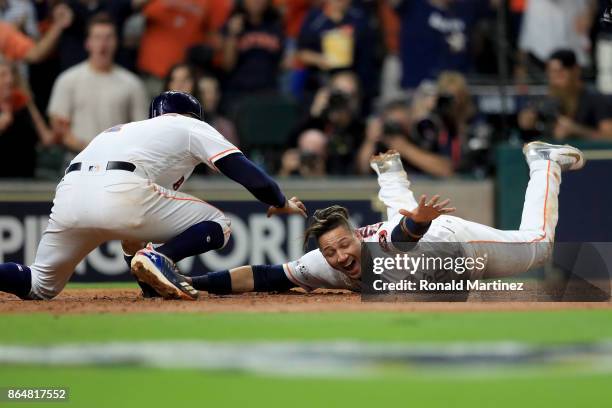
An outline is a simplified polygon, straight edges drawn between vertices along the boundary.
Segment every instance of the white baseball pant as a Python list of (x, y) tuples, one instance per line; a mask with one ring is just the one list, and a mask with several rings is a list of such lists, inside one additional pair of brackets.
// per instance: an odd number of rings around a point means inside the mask
[[(470, 275), (474, 279), (483, 277), (488, 278), (508, 276), (523, 273), (534, 267), (542, 265), (551, 255), (558, 218), (558, 197), (561, 180), (561, 170), (558, 164), (551, 161), (542, 160), (533, 162), (530, 167), (530, 180), (527, 187), (521, 222), (519, 230), (501, 230), (453, 216), (445, 215), (438, 217), (420, 241), (427, 242), (456, 242), (465, 243), (466, 255), (474, 257), (486, 257), (487, 263), (482, 276)], [(389, 221), (400, 218), (399, 209), (412, 210), (419, 205), (411, 189), (407, 174), (403, 171), (383, 173), (377, 178), (380, 185), (379, 198), (386, 206)]]
[(63, 289), (73, 273), (76, 266), (94, 249), (106, 241), (113, 240), (142, 241), (160, 243), (166, 242), (191, 226), (203, 221), (214, 221), (222, 226), (226, 243), (230, 234), (230, 221), (220, 210), (202, 200), (186, 194), (166, 189), (134, 173), (118, 170), (90, 170), (106, 168), (106, 162), (93, 166), (83, 166), (82, 170), (68, 173), (57, 187), (49, 222), (40, 242), (34, 264), (30, 267), (32, 272), (32, 289), (29, 297), (36, 299), (49, 299), (54, 297)]

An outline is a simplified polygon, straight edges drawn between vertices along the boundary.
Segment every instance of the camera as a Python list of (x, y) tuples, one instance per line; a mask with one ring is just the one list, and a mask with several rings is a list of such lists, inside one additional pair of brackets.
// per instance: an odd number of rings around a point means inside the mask
[(339, 90), (332, 90), (330, 93), (326, 110), (329, 112), (339, 111), (346, 110), (350, 110), (351, 96)]
[(452, 94), (442, 93), (438, 95), (436, 104), (429, 115), (415, 124), (411, 133), (411, 142), (421, 148), (430, 151), (436, 151), (438, 144), (438, 140), (440, 136), (441, 132), (452, 132), (456, 127), (456, 120), (454, 117), (455, 99)]
[(396, 121), (390, 120), (385, 120), (383, 123), (383, 135), (386, 136), (390, 136), (405, 135), (406, 132), (405, 132), (403, 127), (402, 124)]
[(316, 153), (309, 151), (303, 151), (301, 152), (300, 153), (300, 162), (302, 166), (310, 171), (316, 169), (319, 158)]
[(450, 94), (443, 93), (438, 95), (436, 105), (433, 111), (437, 115), (444, 120), (453, 120), (453, 112), (455, 100), (454, 95)]
[(561, 112), (560, 102), (554, 99), (549, 99), (541, 102), (536, 105), (536, 110), (539, 121), (548, 127), (553, 125), (557, 120)]
[(430, 151), (434, 151), (438, 144), (438, 140), (440, 133), (444, 128), (438, 117), (434, 116), (430, 116), (421, 120), (415, 124), (412, 132), (410, 132), (410, 139), (412, 143), (421, 148)]

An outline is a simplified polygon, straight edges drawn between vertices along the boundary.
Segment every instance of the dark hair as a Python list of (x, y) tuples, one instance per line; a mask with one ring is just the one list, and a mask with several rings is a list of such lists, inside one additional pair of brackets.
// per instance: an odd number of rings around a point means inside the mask
[(116, 35), (117, 31), (117, 27), (115, 22), (111, 15), (105, 12), (101, 12), (93, 15), (88, 21), (86, 27), (86, 36), (89, 36), (91, 30), (93, 26), (98, 25), (108, 25), (112, 26)]
[[(274, 6), (272, 0), (267, 0), (267, 5), (263, 13), (262, 17), (262, 21), (268, 23), (272, 23), (276, 22), (280, 24), (281, 22), (280, 14)], [(241, 1), (237, 1), (235, 6), (231, 13), (230, 18), (236, 15), (241, 14), (248, 18), (248, 12), (244, 4), (244, 0), (239, 0)]]
[(400, 109), (405, 110), (409, 110), (410, 108), (410, 104), (408, 100), (404, 98), (395, 98), (385, 103), (382, 108), (382, 112), (384, 113), (388, 113), (388, 112)]
[(556, 60), (560, 61), (562, 65), (565, 69), (569, 69), (573, 68), (577, 66), (577, 59), (576, 55), (574, 51), (570, 49), (560, 49), (553, 52), (549, 58), (549, 61)]
[(171, 81), (173, 73), (178, 69), (183, 68), (187, 69), (194, 83), (193, 88), (191, 91), (191, 94), (196, 94), (198, 77), (197, 73), (194, 67), (187, 63), (177, 63), (170, 68), (164, 80), (163, 89), (165, 91), (172, 91), (168, 88)]
[(338, 205), (334, 205), (323, 209), (316, 210), (313, 215), (311, 223), (305, 231), (304, 236), (304, 247), (306, 247), (309, 239), (313, 236), (317, 241), (324, 234), (340, 226), (343, 226), (349, 230), (351, 229), (348, 210), (344, 207)]

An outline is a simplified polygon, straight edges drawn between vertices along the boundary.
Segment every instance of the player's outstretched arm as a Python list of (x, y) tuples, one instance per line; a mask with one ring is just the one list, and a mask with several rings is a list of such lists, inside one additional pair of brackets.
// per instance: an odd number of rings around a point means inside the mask
[(296, 197), (293, 197), (287, 201), (284, 207), (277, 208), (279, 207), (270, 206), (267, 212), (267, 216), (269, 217), (273, 215), (290, 214), (299, 214), (306, 217), (307, 210), (304, 204)]
[(195, 289), (221, 295), (235, 293), (254, 292), (284, 292), (297, 286), (287, 278), (282, 265), (245, 265), (229, 270), (213, 272), (200, 276), (186, 277), (187, 280)]
[(242, 185), (248, 190), (260, 201), (271, 206), (268, 212), (268, 216), (275, 214), (299, 214), (306, 217), (307, 215), (305, 206), (295, 197), (289, 200), (287, 200), (277, 183), (267, 174), (248, 159), (241, 153), (238, 152), (224, 157), (215, 162), (215, 166), (225, 175), (229, 178)]
[(449, 198), (439, 203), (440, 195), (435, 195), (428, 202), (426, 196), (422, 195), (419, 201), (419, 205), (411, 211), (404, 209), (400, 209), (399, 212), (403, 217), (393, 231), (391, 236), (392, 242), (400, 243), (403, 242), (417, 242), (426, 233), (430, 226), (432, 221), (441, 215), (451, 213), (457, 210), (453, 207), (447, 207), (450, 203)]

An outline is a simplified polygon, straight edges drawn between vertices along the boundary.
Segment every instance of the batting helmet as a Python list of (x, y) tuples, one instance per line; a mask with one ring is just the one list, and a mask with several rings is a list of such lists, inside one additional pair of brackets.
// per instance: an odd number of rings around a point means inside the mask
[(167, 113), (188, 114), (201, 120), (203, 119), (202, 106), (195, 97), (187, 93), (175, 91), (168, 91), (160, 94), (153, 99), (150, 105), (149, 112), (149, 118), (153, 118)]

